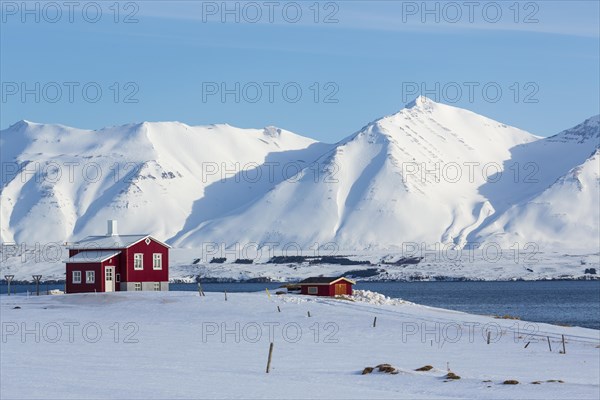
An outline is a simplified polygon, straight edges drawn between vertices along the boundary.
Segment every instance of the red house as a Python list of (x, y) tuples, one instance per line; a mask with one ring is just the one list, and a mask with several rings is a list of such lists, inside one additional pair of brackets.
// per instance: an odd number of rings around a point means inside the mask
[(356, 282), (344, 277), (310, 277), (298, 283), (301, 288), (301, 294), (307, 295), (328, 296), (332, 297), (340, 295), (352, 295), (352, 287)]
[(169, 250), (170, 246), (146, 234), (132, 235), (117, 235), (116, 221), (108, 220), (108, 233), (104, 236), (90, 236), (68, 246), (69, 252), (69, 258), (66, 262), (66, 293), (99, 292), (126, 291), (168, 291), (169, 287)]

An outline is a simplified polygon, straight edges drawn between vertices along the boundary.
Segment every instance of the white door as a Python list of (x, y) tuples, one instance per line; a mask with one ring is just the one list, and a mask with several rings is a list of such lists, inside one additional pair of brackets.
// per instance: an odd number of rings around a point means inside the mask
[(105, 269), (105, 292), (113, 292), (114, 290), (114, 266), (106, 266)]

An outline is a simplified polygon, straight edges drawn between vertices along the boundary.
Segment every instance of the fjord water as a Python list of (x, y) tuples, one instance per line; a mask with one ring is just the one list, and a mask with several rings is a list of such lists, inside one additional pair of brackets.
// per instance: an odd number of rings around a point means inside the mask
[[(529, 321), (586, 327), (600, 330), (600, 281), (534, 281), (464, 282), (358, 282), (355, 289), (376, 291), (392, 298), (399, 298), (420, 304), (472, 313), (503, 316), (508, 315)], [(263, 290), (267, 288), (273, 292), (280, 284), (274, 283), (214, 283), (202, 285), (205, 291), (226, 291), (230, 292)], [(171, 284), (171, 290), (196, 290), (196, 284)]]
[(507, 282), (371, 282), (363, 284), (357, 284), (356, 288), (377, 291), (392, 297), (397, 297), (420, 304), (478, 314), (518, 317), (523, 320), (586, 327), (600, 330), (600, 281), (509, 281)]
[[(402, 299), (424, 305), (462, 311), (470, 313), (502, 316), (507, 315), (529, 321), (585, 327), (600, 330), (600, 281), (541, 281), (441, 282), (358, 282), (355, 289), (376, 291), (390, 297)], [(202, 283), (205, 292), (248, 292), (270, 290), (272, 294), (282, 283)], [(174, 283), (169, 286), (171, 291), (197, 291), (197, 285), (192, 283)], [(35, 285), (12, 285), (13, 293), (23, 294), (28, 291), (35, 292)], [(40, 284), (40, 293), (44, 294), (49, 289), (64, 289), (64, 284)], [(0, 289), (2, 294), (6, 293), (5, 283)]]

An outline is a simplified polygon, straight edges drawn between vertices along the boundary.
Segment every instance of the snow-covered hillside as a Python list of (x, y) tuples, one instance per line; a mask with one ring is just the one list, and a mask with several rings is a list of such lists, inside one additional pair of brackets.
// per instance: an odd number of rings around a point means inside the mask
[(514, 202), (507, 202), (510, 206), (504, 213), (492, 218), (490, 223), (477, 233), (476, 240), (493, 240), (506, 247), (516, 242), (528, 241), (542, 244), (551, 248), (581, 248), (586, 244), (598, 251), (600, 244), (600, 186), (599, 117), (596, 116), (573, 128), (551, 137), (513, 149), (514, 159), (535, 166), (539, 179), (532, 179), (522, 183), (518, 188), (519, 200)]
[(299, 180), (282, 182), (265, 196), (239, 212), (207, 223), (176, 244), (192, 248), (205, 241), (216, 241), (220, 243), (275, 242), (283, 243), (296, 242), (303, 248), (333, 242), (341, 249), (375, 249), (400, 248), (403, 242), (450, 242), (463, 245), (470, 231), (480, 225), (493, 210), (488, 197), (478, 191), (487, 182), (483, 170), (488, 165), (500, 167), (511, 155), (510, 148), (538, 140), (533, 135), (491, 120), (468, 111), (436, 103), (421, 97), (398, 113), (373, 122), (337, 145), (317, 161), (322, 179), (316, 180), (312, 170), (306, 170)]
[(200, 248), (211, 242), (228, 248), (235, 245), (277, 243), (280, 248), (290, 244), (306, 249), (333, 245), (337, 250), (400, 250), (406, 242), (441, 243), (458, 248), (475, 243), (497, 242), (503, 247), (531, 242), (543, 248), (597, 249), (599, 234), (599, 120), (597, 115), (576, 127), (548, 138), (541, 138), (474, 113), (419, 97), (398, 113), (376, 120), (341, 142), (330, 146), (277, 128), (241, 129), (225, 125), (193, 127), (176, 122), (135, 124), (92, 131), (22, 121), (0, 132), (3, 164), (0, 221), (2, 242), (27, 242), (70, 241), (89, 234), (103, 234), (106, 219), (118, 219), (121, 233), (151, 233), (177, 247)]
[(1, 200), (1, 224), (2, 240), (28, 243), (71, 240), (94, 234), (103, 234), (106, 219), (117, 219), (124, 232), (150, 232), (163, 239), (175, 238), (206, 220), (221, 216), (262, 195), (282, 178), (281, 169), (290, 165), (299, 169), (326, 150), (328, 146), (274, 127), (268, 127), (263, 130), (234, 128), (228, 125), (192, 127), (177, 122), (135, 124), (92, 131), (81, 130), (55, 125), (44, 125), (21, 121), (0, 133), (3, 168)]

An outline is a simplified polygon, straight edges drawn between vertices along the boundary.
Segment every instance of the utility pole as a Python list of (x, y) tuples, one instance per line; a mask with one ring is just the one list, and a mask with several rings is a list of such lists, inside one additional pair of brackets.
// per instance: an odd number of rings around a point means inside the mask
[(39, 296), (39, 284), (42, 277), (42, 275), (32, 275), (33, 278), (36, 284), (36, 295)]
[(14, 278), (14, 275), (5, 275), (4, 278), (6, 279), (8, 288), (7, 286), (8, 295), (10, 296), (11, 294), (11, 283)]

